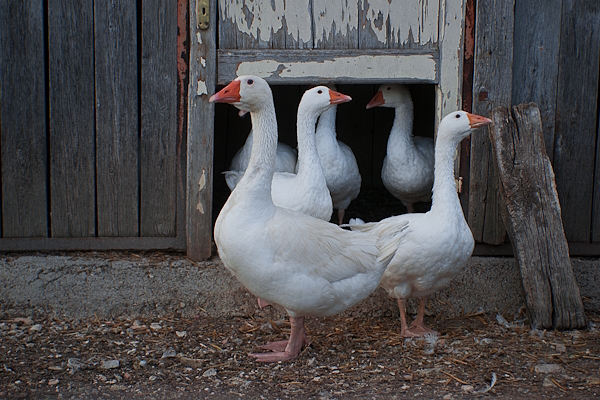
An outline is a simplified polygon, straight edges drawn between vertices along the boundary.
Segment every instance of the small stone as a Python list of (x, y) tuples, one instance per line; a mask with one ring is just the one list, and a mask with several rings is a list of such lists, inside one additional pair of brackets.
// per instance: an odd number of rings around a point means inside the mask
[(549, 377), (545, 377), (543, 383), (543, 387), (554, 387), (556, 386)]
[(217, 372), (215, 368), (209, 368), (211, 369), (207, 369), (202, 375), (204, 377), (209, 377), (217, 375)]
[(158, 330), (162, 329), (162, 326), (158, 323), (151, 323), (150, 326), (150, 328), (154, 330)]
[(184, 302), (180, 302), (179, 305), (180, 308), (185, 308), (185, 306), (186, 306)]
[(123, 375), (123, 379), (128, 380), (130, 380), (132, 377), (130, 373), (126, 372)]
[(461, 388), (462, 391), (468, 393), (470, 393), (474, 391), (474, 387), (471, 385), (462, 385)]
[(59, 380), (57, 379), (52, 379), (48, 381), (48, 386), (56, 386), (59, 382)]
[(452, 396), (451, 394), (447, 394), (443, 396), (443, 400), (449, 400), (453, 397)]
[(102, 364), (101, 368), (104, 369), (111, 369), (118, 368), (120, 364), (119, 360), (106, 360), (102, 362)]
[(167, 349), (167, 350), (163, 352), (163, 354), (161, 358), (173, 358), (177, 356), (177, 352), (173, 349)]
[(534, 367), (534, 371), (537, 373), (559, 373), (563, 371), (563, 369), (560, 365), (554, 364), (539, 364)]
[(187, 335), (187, 331), (176, 331), (176, 334), (178, 338), (182, 338), (186, 336)]
[(29, 332), (39, 332), (43, 329), (43, 325), (41, 324), (35, 324), (29, 328)]
[(158, 378), (157, 377), (153, 375), (149, 377), (149, 381), (154, 381)]
[(147, 361), (145, 360), (141, 360), (139, 364), (141, 367), (145, 367), (147, 365)]
[(557, 344), (556, 346), (556, 350), (560, 353), (562, 353), (566, 352), (566, 346), (563, 344)]
[(29, 318), (26, 318), (18, 317), (13, 320), (14, 323), (19, 324), (30, 325), (34, 322)]

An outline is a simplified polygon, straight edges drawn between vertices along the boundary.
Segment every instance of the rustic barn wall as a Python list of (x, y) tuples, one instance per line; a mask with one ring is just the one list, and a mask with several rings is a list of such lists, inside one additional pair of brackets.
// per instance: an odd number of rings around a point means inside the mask
[[(492, 0), (477, 0), (473, 110), (487, 116), (495, 106), (507, 106), (534, 101), (539, 105), (543, 123), (546, 151), (552, 161), (562, 210), (563, 224), (568, 241), (572, 244), (600, 243), (600, 221), (598, 214), (600, 199), (598, 157), (598, 137), (600, 26), (600, 3), (596, 1), (527, 1), (517, 0), (512, 3)], [(501, 206), (497, 193), (495, 171), (489, 158), (489, 139), (481, 136), (471, 141), (469, 196), (469, 223), (478, 242), (497, 244), (504, 242), (504, 229), (497, 209)], [(600, 254), (598, 247), (589, 247), (591, 254)]]
[(2, 141), (2, 157), (0, 165), (2, 180), (2, 232), (0, 250), (40, 249), (185, 248), (185, 227), (176, 220), (184, 212), (178, 198), (183, 197), (181, 171), (176, 166), (181, 158), (178, 147), (185, 138), (178, 136), (178, 104), (179, 100), (177, 66), (178, 0), (129, 1), (117, 0), (103, 2), (63, 0), (31, 1), (2, 0), (0, 4), (0, 133)]

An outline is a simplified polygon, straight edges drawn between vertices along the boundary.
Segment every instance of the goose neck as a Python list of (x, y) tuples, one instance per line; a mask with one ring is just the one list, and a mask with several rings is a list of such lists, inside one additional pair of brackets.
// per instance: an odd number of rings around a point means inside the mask
[(333, 106), (322, 113), (318, 120), (317, 129), (317, 134), (320, 132), (325, 132), (333, 134), (334, 138), (336, 135), (335, 126), (337, 106)]
[(413, 116), (412, 107), (403, 105), (397, 107), (395, 110), (395, 116), (388, 141), (388, 145), (396, 145), (404, 147), (411, 147), (414, 145), (413, 138)]
[(458, 198), (454, 173), (454, 162), (456, 155), (457, 142), (438, 134), (436, 142), (435, 153), (434, 180), (432, 198), (432, 205), (431, 210), (437, 210), (454, 211), (461, 210), (460, 202)]
[(298, 155), (298, 175), (303, 175), (315, 170), (315, 168), (310, 166), (312, 165), (318, 164), (320, 169), (320, 163), (316, 145), (315, 128), (318, 116), (314, 113), (308, 112), (301, 108), (299, 108), (297, 120)]

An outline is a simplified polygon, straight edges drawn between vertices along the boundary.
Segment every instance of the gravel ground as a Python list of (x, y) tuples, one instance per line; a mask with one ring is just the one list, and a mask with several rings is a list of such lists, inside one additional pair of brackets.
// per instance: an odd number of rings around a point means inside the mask
[(600, 394), (600, 315), (588, 315), (590, 322), (587, 330), (562, 332), (531, 330), (522, 315), (509, 316), (479, 313), (452, 318), (428, 317), (426, 322), (440, 333), (421, 339), (403, 339), (399, 334), (399, 320), (383, 317), (369, 320), (345, 315), (321, 319), (307, 318), (307, 331), (310, 343), (293, 363), (258, 364), (247, 355), (258, 350), (257, 345), (288, 337), (290, 324), (277, 311), (258, 311), (253, 317), (214, 318), (199, 310), (194, 318), (171, 315), (149, 319), (79, 320), (48, 319), (43, 316), (20, 315), (18, 310), (2, 308), (0, 304), (0, 398), (123, 398), (168, 399), (175, 398), (256, 399), (439, 398), (445, 400), (467, 398), (598, 398)]

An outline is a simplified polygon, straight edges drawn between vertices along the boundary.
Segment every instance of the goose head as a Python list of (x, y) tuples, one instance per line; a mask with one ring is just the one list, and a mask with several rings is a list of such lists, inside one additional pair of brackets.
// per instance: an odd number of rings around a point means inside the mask
[(307, 112), (315, 115), (319, 115), (333, 106), (339, 104), (351, 101), (353, 99), (349, 96), (332, 90), (325, 86), (317, 86), (306, 91), (302, 97), (299, 106), (299, 112)]
[(412, 101), (410, 93), (406, 86), (397, 84), (384, 84), (379, 87), (378, 91), (365, 108), (369, 109), (380, 106), (382, 107), (395, 108), (402, 106), (410, 106), (412, 109)]
[(444, 117), (440, 123), (438, 130), (438, 139), (443, 137), (448, 139), (453, 138), (458, 141), (460, 141), (470, 135), (472, 131), (478, 128), (492, 123), (491, 119), (463, 111), (456, 111), (450, 113)]
[(241, 114), (249, 112), (255, 112), (264, 107), (264, 105), (272, 101), (272, 93), (268, 84), (263, 78), (248, 75), (238, 77), (217, 93), (210, 97), (209, 102), (224, 103), (228, 103), (233, 105), (240, 110)]

